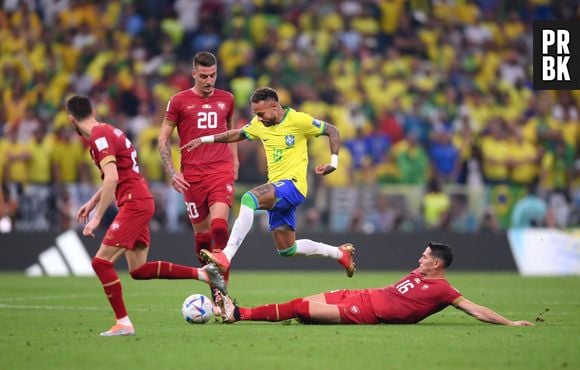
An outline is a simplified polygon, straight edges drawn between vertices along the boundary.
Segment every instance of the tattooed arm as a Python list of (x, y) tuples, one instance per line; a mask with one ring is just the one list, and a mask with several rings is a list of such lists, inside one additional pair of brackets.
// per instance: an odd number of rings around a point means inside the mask
[(334, 126), (328, 123), (324, 123), (324, 128), (323, 135), (328, 135), (331, 154), (331, 159), (330, 164), (326, 164), (320, 165), (316, 167), (315, 172), (324, 176), (329, 174), (335, 171), (338, 165), (338, 156), (340, 144), (340, 134), (338, 129)]
[(158, 147), (166, 174), (171, 181), (171, 184), (176, 191), (182, 193), (189, 187), (189, 183), (184, 179), (183, 174), (174, 168), (171, 152), (170, 139), (174, 130), (176, 123), (165, 118), (164, 118), (158, 138)]

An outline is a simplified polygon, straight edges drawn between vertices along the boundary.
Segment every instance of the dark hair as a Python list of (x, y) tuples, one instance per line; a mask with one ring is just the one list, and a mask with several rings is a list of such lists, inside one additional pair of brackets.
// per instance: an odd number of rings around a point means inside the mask
[(454, 258), (453, 250), (449, 245), (441, 243), (433, 242), (429, 242), (428, 246), (431, 250), (431, 255), (435, 258), (443, 260), (445, 267), (446, 268), (450, 266)]
[(88, 97), (79, 95), (75, 95), (68, 100), (66, 105), (68, 113), (72, 115), (76, 121), (81, 121), (91, 116), (93, 111), (91, 102)]
[(253, 93), (250, 99), (251, 103), (256, 103), (262, 101), (269, 100), (273, 100), (277, 102), (279, 101), (278, 95), (276, 91), (276, 90), (273, 89), (269, 87), (263, 87), (256, 89)]
[(214, 54), (211, 53), (206, 51), (203, 51), (196, 53), (193, 59), (193, 64), (194, 68), (201, 65), (201, 66), (206, 67), (210, 67), (217, 64), (217, 60)]

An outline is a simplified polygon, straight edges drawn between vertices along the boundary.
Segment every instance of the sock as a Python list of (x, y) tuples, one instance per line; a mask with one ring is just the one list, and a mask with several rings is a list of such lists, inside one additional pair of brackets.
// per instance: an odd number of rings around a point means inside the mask
[(207, 281), (207, 276), (203, 270), (196, 268), (171, 263), (164, 261), (152, 261), (144, 264), (138, 268), (130, 272), (132, 277), (137, 280), (160, 279), (193, 279)]
[[(221, 218), (217, 218), (211, 221), (211, 233), (213, 240), (214, 244), (213, 248), (216, 250), (218, 249), (223, 250), (228, 242), (228, 224), (226, 220)], [(226, 283), (226, 285), (229, 281), (229, 269), (223, 276)]]
[(196, 233), (195, 236), (195, 251), (196, 257), (202, 266), (206, 264), (204, 262), (200, 257), (200, 253), (201, 249), (206, 249), (210, 251), (212, 251), (212, 237), (210, 233)]
[(303, 323), (312, 323), (312, 322), (309, 310), (309, 301), (301, 301), (296, 307), (296, 318)]
[(242, 204), (240, 208), (240, 212), (238, 217), (235, 222), (232, 228), (231, 234), (226, 246), (223, 251), (229, 261), (231, 261), (239, 248), (244, 239), (249, 232), (252, 226), (254, 219), (254, 210), (246, 205)]
[(228, 224), (226, 220), (221, 218), (217, 218), (211, 221), (211, 236), (213, 240), (214, 244), (214, 249), (224, 249), (228, 241)]
[(122, 294), (122, 287), (121, 282), (111, 262), (100, 258), (94, 257), (92, 261), (92, 266), (97, 276), (101, 282), (104, 290), (117, 319), (119, 319), (127, 316), (127, 313)]
[(260, 306), (252, 308), (239, 308), (239, 320), (266, 321), (270, 321), (274, 322), (287, 320), (296, 317), (296, 310), (299, 304), (303, 301), (302, 298), (298, 298), (282, 304), (272, 304)]
[(297, 247), (296, 252), (297, 255), (315, 256), (319, 256), (328, 257), (333, 259), (338, 260), (342, 257), (342, 251), (337, 247), (332, 246), (324, 243), (314, 241), (307, 239), (296, 240)]
[(128, 316), (126, 316), (116, 320), (117, 325), (118, 324), (121, 324), (127, 326), (133, 326), (133, 325), (131, 321)]

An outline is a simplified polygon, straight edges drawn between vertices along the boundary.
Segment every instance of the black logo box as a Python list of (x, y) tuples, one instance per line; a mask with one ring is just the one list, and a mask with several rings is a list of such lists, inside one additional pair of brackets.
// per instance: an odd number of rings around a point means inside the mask
[[(573, 90), (580, 89), (580, 20), (566, 21), (559, 21), (551, 20), (549, 21), (533, 21), (533, 88), (537, 90)], [(542, 59), (544, 56), (561, 57), (570, 56), (566, 65), (570, 77), (570, 81), (560, 81), (556, 79), (549, 81), (542, 80)], [(569, 41), (567, 45), (570, 53), (566, 55), (562, 54), (558, 54), (557, 42), (558, 36), (555, 37), (556, 41), (553, 45), (549, 46), (546, 54), (542, 54), (543, 45), (542, 34), (543, 30), (551, 30), (555, 32), (559, 30), (567, 30), (569, 34)]]

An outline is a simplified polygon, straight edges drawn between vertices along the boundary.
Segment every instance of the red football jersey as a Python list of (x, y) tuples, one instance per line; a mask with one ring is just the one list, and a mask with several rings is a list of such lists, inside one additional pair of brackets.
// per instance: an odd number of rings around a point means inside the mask
[[(187, 89), (173, 96), (168, 103), (165, 118), (176, 123), (181, 146), (198, 137), (217, 134), (228, 130), (227, 122), (232, 116), (234, 109), (234, 99), (232, 94), (224, 90), (214, 89), (214, 93), (206, 98), (197, 94), (191, 89)], [(210, 145), (203, 145), (190, 151), (182, 151), (181, 156), (181, 170), (186, 180), (192, 182), (207, 174), (228, 172), (233, 174), (233, 156), (227, 143), (215, 143)]]
[(397, 283), (384, 288), (376, 289), (369, 289), (369, 293), (372, 305), (376, 315), (379, 320), (384, 323), (416, 323), (450, 305), (453, 301), (462, 296), (460, 292), (453, 288), (446, 279), (426, 279), (419, 273), (417, 269), (407, 276), (403, 278)]
[(137, 153), (129, 139), (128, 140), (123, 131), (108, 124), (101, 123), (93, 128), (89, 141), (91, 157), (97, 166), (102, 171), (101, 166), (102, 160), (108, 160), (115, 161), (118, 173), (118, 183), (115, 192), (115, 198), (118, 206), (121, 206), (127, 199), (133, 199), (152, 198), (147, 183), (139, 171)]

